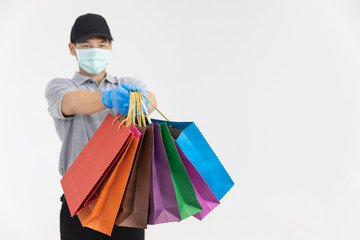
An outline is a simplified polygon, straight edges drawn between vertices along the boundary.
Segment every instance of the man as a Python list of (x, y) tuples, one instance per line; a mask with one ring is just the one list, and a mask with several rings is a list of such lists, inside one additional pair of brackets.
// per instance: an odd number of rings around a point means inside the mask
[[(154, 96), (147, 88), (144, 83), (134, 78), (114, 77), (107, 73), (105, 69), (109, 62), (113, 39), (106, 21), (102, 16), (94, 14), (86, 14), (77, 18), (71, 30), (70, 42), (68, 46), (71, 54), (76, 57), (79, 64), (79, 71), (75, 73), (72, 79), (55, 78), (46, 85), (45, 95), (49, 105), (48, 110), (53, 118), (57, 132), (62, 142), (59, 164), (59, 173), (63, 176), (105, 118), (110, 113), (115, 116), (118, 112), (122, 114), (127, 113), (129, 104), (129, 90), (139, 90), (149, 97), (150, 101), (156, 105), (156, 100)], [(71, 217), (64, 194), (61, 198), (62, 204), (60, 215), (60, 231), (61, 239), (66, 240), (84, 239), (88, 240), (97, 239), (144, 239), (144, 229), (139, 229), (114, 226), (111, 237), (82, 226), (77, 216)], [(149, 112), (154, 111), (153, 107), (146, 103)]]

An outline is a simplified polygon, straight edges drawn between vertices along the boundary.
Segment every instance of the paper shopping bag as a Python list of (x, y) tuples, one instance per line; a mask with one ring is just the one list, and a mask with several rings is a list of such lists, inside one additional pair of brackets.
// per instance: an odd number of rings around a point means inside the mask
[(234, 183), (225, 169), (213, 151), (200, 131), (197, 127), (194, 122), (181, 122), (167, 121), (152, 119), (153, 122), (166, 123), (173, 137), (183, 152), (201, 175), (213, 192), (218, 200), (221, 200), (224, 195), (230, 190)]
[(116, 221), (116, 225), (129, 227), (142, 228), (147, 228), (148, 213), (151, 170), (152, 140), (153, 142), (153, 129), (151, 125), (147, 127), (138, 127), (138, 130), (142, 133), (142, 137), (138, 149), (124, 195)]
[(128, 180), (135, 156), (141, 135), (134, 125), (131, 125), (131, 130), (134, 135), (128, 147), (120, 157), (101, 185), (98, 191), (98, 199), (79, 212), (77, 214), (82, 225), (103, 233), (110, 235), (114, 226), (115, 220), (118, 212)]
[(164, 147), (161, 134), (159, 127), (157, 123), (150, 125), (153, 126), (153, 135), (152, 158), (150, 187), (149, 208), (148, 224), (155, 224), (171, 222), (176, 221), (180, 221), (181, 219), (173, 182), (168, 161)]
[(176, 147), (178, 151), (182, 161), (185, 167), (190, 179), (195, 191), (197, 198), (199, 201), (203, 209), (201, 212), (197, 213), (193, 216), (197, 218), (197, 219), (201, 220), (208, 214), (217, 206), (220, 204), (220, 203), (205, 181), (201, 176), (196, 169), (192, 164), (187, 158), (180, 148), (176, 142), (175, 143)]
[(175, 189), (178, 204), (181, 217), (182, 220), (199, 212), (203, 210), (198, 200), (194, 189), (185, 168), (183, 163), (177, 150), (168, 128), (164, 122), (159, 124), (166, 153), (170, 168)]
[(67, 171), (61, 180), (61, 184), (72, 216), (91, 202), (95, 200), (94, 194), (97, 189), (120, 155), (128, 144), (130, 139), (133, 135), (129, 129), (122, 125), (118, 131), (119, 121), (118, 121), (113, 125), (115, 117), (109, 114), (105, 119), (76, 159)]

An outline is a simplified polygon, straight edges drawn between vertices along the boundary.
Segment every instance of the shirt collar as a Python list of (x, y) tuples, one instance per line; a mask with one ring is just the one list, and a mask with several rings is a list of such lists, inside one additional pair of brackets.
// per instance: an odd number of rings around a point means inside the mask
[[(74, 80), (80, 84), (85, 83), (88, 79), (92, 80), (96, 82), (96, 79), (94, 78), (90, 78), (82, 74), (78, 71), (76, 71), (73, 77), (73, 81)], [(101, 81), (106, 80), (112, 83), (116, 83), (116, 82), (115, 78), (111, 75), (107, 73), (106, 74), (106, 75), (104, 79), (101, 79), (103, 80)]]
[(116, 83), (116, 82), (115, 78), (111, 75), (107, 73), (106, 74), (105, 79), (108, 81), (112, 83)]

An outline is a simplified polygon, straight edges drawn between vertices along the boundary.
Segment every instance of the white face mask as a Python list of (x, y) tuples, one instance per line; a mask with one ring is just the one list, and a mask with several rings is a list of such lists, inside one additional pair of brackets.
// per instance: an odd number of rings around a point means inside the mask
[(90, 48), (84, 49), (77, 49), (75, 48), (79, 65), (84, 71), (92, 75), (96, 75), (102, 72), (109, 63), (110, 59), (111, 51), (110, 49)]

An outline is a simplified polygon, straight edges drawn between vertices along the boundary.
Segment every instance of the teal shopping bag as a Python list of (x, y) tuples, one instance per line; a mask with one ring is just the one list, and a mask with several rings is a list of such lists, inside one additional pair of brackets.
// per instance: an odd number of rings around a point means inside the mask
[(234, 183), (216, 155), (194, 122), (177, 122), (152, 119), (153, 122), (166, 123), (169, 128), (171, 135), (184, 153), (209, 186), (219, 201), (221, 200), (226, 193), (230, 190)]

